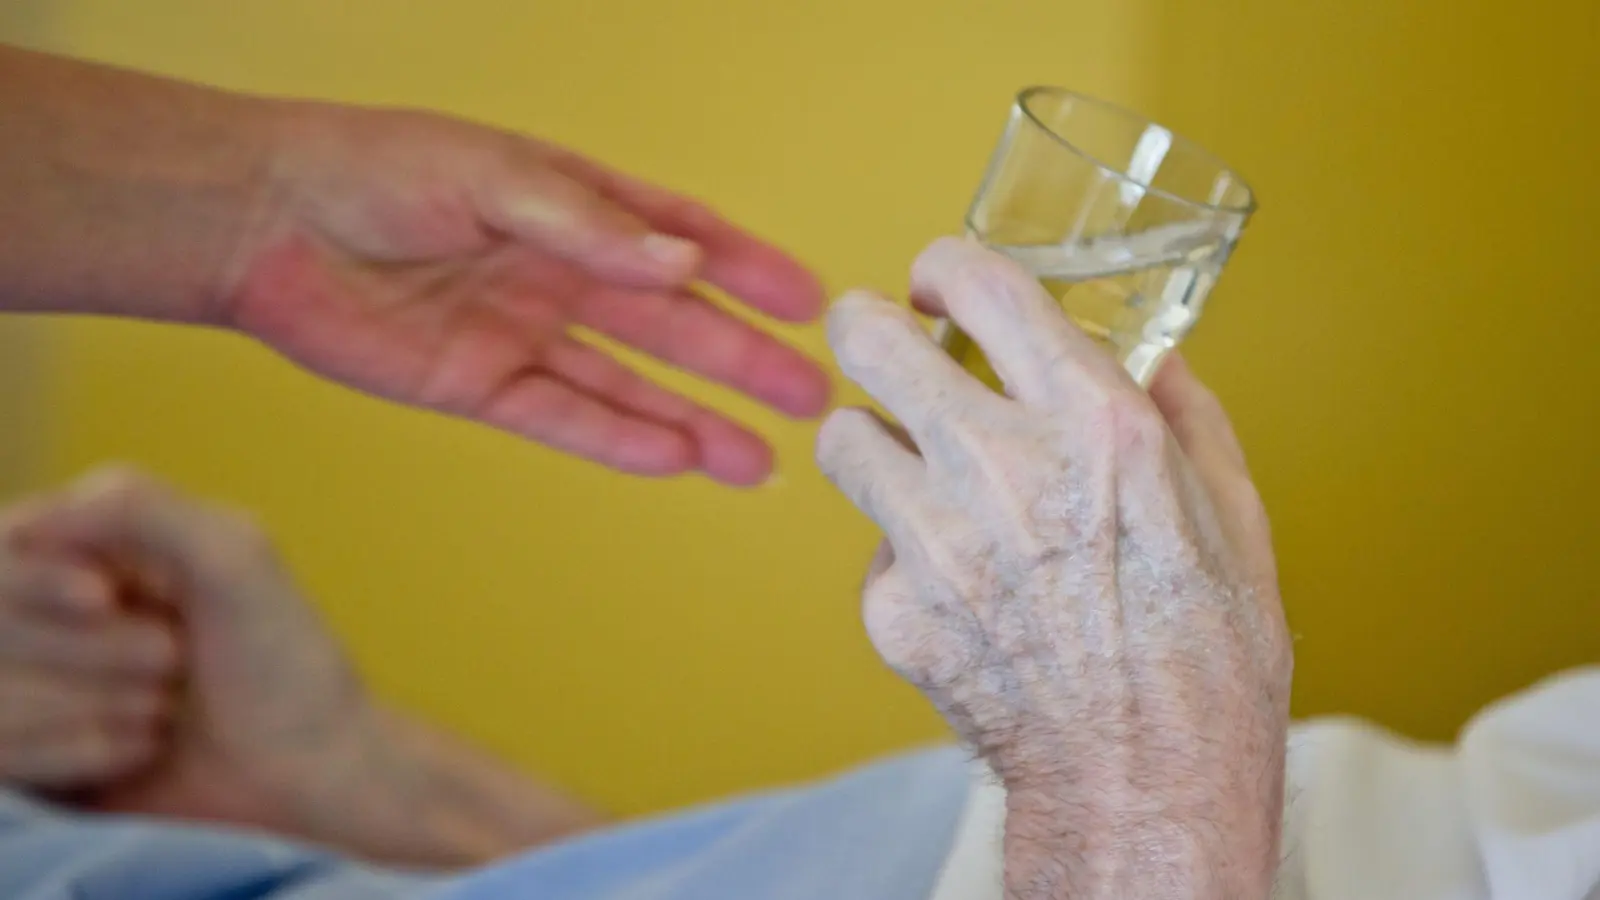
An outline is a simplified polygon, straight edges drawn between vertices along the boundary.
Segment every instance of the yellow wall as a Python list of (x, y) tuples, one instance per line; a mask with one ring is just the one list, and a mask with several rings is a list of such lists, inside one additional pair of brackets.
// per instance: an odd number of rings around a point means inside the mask
[[(930, 236), (954, 227), (1016, 85), (1062, 82), (1156, 109), (1233, 159), (1253, 178), (1266, 204), (1192, 345), (1192, 356), (1233, 408), (1275, 515), (1300, 652), (1299, 711), (1357, 710), (1422, 735), (1445, 735), (1472, 707), (1553, 667), (1600, 657), (1590, 566), (1600, 490), (1593, 398), (1600, 394), (1600, 356), (1589, 346), (1591, 247), (1597, 242), (1594, 0), (1547, 0), (1537, 8), (1477, 0), (1183, 0), (984, 3), (938, 0), (418, 3), (358, 0), (79, 0), (57, 4), (56, 34), (67, 49), (243, 87), (439, 106), (549, 135), (705, 197), (816, 261), (833, 284), (903, 285), (905, 263)], [(638, 810), (811, 772), (940, 733), (915, 698), (882, 673), (859, 635), (853, 590), (872, 535), (809, 469), (810, 429), (761, 419), (782, 448), (787, 481), (755, 495), (621, 480), (477, 430), (391, 409), (316, 384), (241, 342), (210, 335), (100, 324), (73, 327), (58, 369), (57, 477), (108, 455), (137, 459), (193, 488), (260, 508), (383, 690), (621, 809)]]
[(1301, 713), (1348, 709), (1421, 735), (1447, 737), (1474, 708), (1557, 667), (1600, 661), (1600, 463), (1600, 351), (1595, 344), (1600, 203), (1600, 125), (1600, 5), (1591, 0), (1166, 0), (1162, 20), (1163, 114), (1247, 170), (1265, 203), (1195, 342), (1196, 362), (1231, 406), (1274, 518), (1292, 624), (1299, 633), (1296, 706)]
[[(259, 508), (383, 690), (622, 810), (639, 810), (825, 770), (941, 732), (920, 701), (882, 670), (860, 634), (855, 588), (874, 541), (868, 526), (827, 490), (810, 465), (811, 427), (757, 419), (779, 442), (786, 479), (781, 486), (745, 496), (696, 483), (652, 484), (619, 479), (487, 432), (393, 409), (317, 384), (238, 340), (153, 327), (73, 326), (57, 371), (62, 425), (52, 471), (62, 477), (107, 455), (137, 460), (193, 489)], [(1136, 4), (1030, 1), (976, 18), (979, 3), (956, 0), (824, 0), (796, 4), (725, 0), (396, 3), (392, 0), (78, 0), (54, 5), (57, 47), (238, 87), (440, 107), (540, 133), (698, 194), (817, 262), (832, 285), (865, 282), (900, 291), (911, 256), (930, 238), (956, 227), (1017, 85), (1062, 80), (1137, 103)], [(820, 351), (816, 331), (794, 337)]]

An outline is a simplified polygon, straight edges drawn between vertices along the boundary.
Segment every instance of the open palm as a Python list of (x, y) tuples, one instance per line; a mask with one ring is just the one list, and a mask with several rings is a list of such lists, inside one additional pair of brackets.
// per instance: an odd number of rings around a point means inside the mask
[(218, 317), (318, 373), (381, 397), (474, 419), (623, 471), (662, 476), (697, 470), (730, 484), (758, 484), (772, 469), (771, 451), (759, 437), (725, 417), (645, 379), (574, 333), (580, 327), (622, 342), (677, 367), (727, 385), (794, 417), (813, 417), (828, 404), (828, 380), (816, 363), (705, 299), (695, 286), (708, 283), (771, 317), (808, 321), (823, 307), (822, 286), (801, 264), (694, 203), (530, 139), (424, 113), (299, 106), (276, 154), (263, 214), (229, 278)]

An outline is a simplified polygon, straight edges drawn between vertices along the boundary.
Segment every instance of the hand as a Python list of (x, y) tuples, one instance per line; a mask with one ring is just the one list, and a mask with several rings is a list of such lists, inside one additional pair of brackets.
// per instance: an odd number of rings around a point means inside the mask
[(571, 331), (583, 327), (735, 389), (794, 417), (816, 416), (828, 403), (828, 381), (815, 363), (710, 302), (692, 283), (697, 277), (777, 319), (808, 321), (822, 309), (822, 287), (802, 265), (691, 201), (623, 176), (557, 147), (435, 115), (298, 104), (284, 106), (266, 201), (211, 316), (254, 335), (310, 369), (373, 394), (479, 420), (627, 472), (664, 476), (698, 469), (731, 485), (759, 484), (773, 467), (768, 445), (740, 425), (640, 377)]
[(33, 504), (21, 504), (0, 514), (0, 782), (36, 791), (63, 792), (97, 787), (126, 776), (154, 760), (169, 715), (172, 685), (178, 674), (178, 648), (169, 622), (153, 611), (130, 608), (117, 595), (114, 583), (91, 560), (33, 552), (13, 538), (17, 525), (27, 517)]
[(184, 633), (186, 690), (171, 738), (154, 768), (104, 788), (96, 801), (105, 808), (293, 830), (305, 815), (298, 800), (354, 742), (367, 717), (367, 696), (346, 658), (298, 594), (260, 531), (238, 513), (195, 505), (136, 472), (117, 469), (91, 476), (16, 521), (15, 538), (40, 552), (100, 561), (98, 584), (114, 577), (118, 591), (143, 607), (164, 609), (180, 623)]
[(964, 240), (944, 239), (930, 247), (913, 266), (913, 293), (923, 311), (951, 318), (980, 345), (1007, 387), (1003, 397), (974, 381), (932, 343), (908, 311), (867, 294), (847, 294), (830, 311), (829, 339), (842, 368), (905, 426), (905, 438), (862, 410), (839, 410), (825, 423), (818, 441), (819, 464), (836, 483), (888, 536), (864, 587), (864, 618), (872, 642), (891, 667), (917, 687), (991, 766), (1007, 788), (1006, 873), (1008, 896), (1266, 897), (1276, 868), (1291, 662), (1267, 523), (1235, 437), (1219, 405), (1174, 357), (1146, 397), (1111, 358), (1075, 328), (1033, 278), (1005, 258)]
[(253, 98), (161, 78), (0, 46), (0, 255), (0, 310), (106, 314), (234, 327), (317, 373), (377, 396), (483, 422), (624, 471), (656, 476), (698, 471), (732, 485), (758, 484), (772, 471), (771, 449), (742, 426), (638, 376), (576, 332), (586, 329), (733, 388), (791, 416), (814, 417), (826, 407), (829, 383), (818, 365), (706, 299), (700, 286), (716, 287), (761, 314), (796, 322), (813, 320), (824, 303), (817, 279), (794, 259), (689, 201), (539, 141), (434, 114)]
[(409, 865), (439, 866), (482, 862), (601, 822), (596, 812), (485, 757), (443, 734), (374, 704), (345, 655), (296, 588), (260, 529), (237, 512), (195, 503), (132, 470), (110, 470), (91, 476), (18, 521), (15, 534), (31, 547), (93, 559), (118, 578), (120, 591), (143, 606), (168, 609), (185, 638), (185, 687), (169, 739), (151, 765), (88, 796), (97, 810), (225, 822), (317, 842), (372, 859)]

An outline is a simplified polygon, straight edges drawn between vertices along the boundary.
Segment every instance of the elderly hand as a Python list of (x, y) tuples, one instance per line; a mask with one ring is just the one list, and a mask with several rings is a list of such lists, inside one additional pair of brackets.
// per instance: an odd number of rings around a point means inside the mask
[(155, 760), (170, 712), (172, 687), (179, 671), (179, 651), (171, 623), (155, 610), (134, 608), (118, 595), (115, 583), (94, 561), (69, 554), (43, 553), (15, 539), (17, 527), (35, 507), (25, 502), (0, 513), (0, 781), (27, 789), (56, 792), (94, 788), (126, 776)]
[(831, 310), (828, 336), (842, 369), (902, 423), (908, 438), (863, 410), (839, 410), (826, 422), (818, 441), (818, 462), (838, 487), (888, 536), (864, 588), (864, 618), (872, 642), (891, 667), (923, 692), (994, 770), (1008, 790), (1005, 860), (1007, 897), (1267, 897), (1275, 871), (1292, 653), (1277, 591), (1268, 524), (1228, 421), (1216, 401), (1174, 357), (1146, 397), (1106, 352), (1073, 326), (1035, 279), (1011, 262), (970, 242), (946, 238), (932, 245), (913, 265), (913, 295), (924, 311), (951, 318), (980, 345), (1007, 387), (1002, 397), (968, 376), (931, 341), (908, 310), (864, 293), (846, 294)]
[(14, 525), (17, 538), (38, 551), (94, 559), (116, 578), (122, 591), (144, 605), (169, 609), (185, 640), (184, 682), (171, 732), (147, 767), (84, 798), (95, 809), (241, 824), (336, 847), (345, 852), (410, 865), (450, 865), (481, 861), (597, 823), (593, 812), (500, 766), (440, 734), (374, 704), (343, 651), (295, 586), (260, 529), (240, 513), (191, 501), (137, 472), (115, 469), (87, 477), (59, 496), (40, 503)]
[(64, 492), (38, 502), (12, 526), (15, 539), (39, 553), (96, 560), (100, 581), (112, 581), (120, 593), (142, 607), (164, 609), (181, 628), (184, 641), (184, 697), (170, 738), (151, 769), (104, 787), (97, 797), (101, 805), (152, 814), (229, 821), (293, 833), (303, 812), (296, 798), (356, 742), (370, 706), (352, 667), (279, 565), (269, 542), (244, 515), (193, 503), (131, 469), (109, 469), (84, 478)]

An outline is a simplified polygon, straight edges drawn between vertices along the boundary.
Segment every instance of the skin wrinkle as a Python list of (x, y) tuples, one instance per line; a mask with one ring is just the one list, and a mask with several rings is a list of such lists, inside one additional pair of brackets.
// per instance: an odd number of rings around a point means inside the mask
[[(830, 322), (830, 338), (842, 367), (903, 423), (928, 460), (925, 479), (872, 492), (876, 466), (849, 446), (850, 430), (825, 428), (817, 452), (826, 472), (886, 528), (902, 593), (867, 590), (867, 616), (874, 645), (890, 667), (921, 689), (1006, 788), (1007, 812), (1003, 850), (1007, 898), (1030, 900), (1129, 897), (1254, 900), (1271, 884), (1281, 821), (1282, 742), (1286, 729), (1290, 650), (1278, 603), (1264, 521), (1253, 492), (1237, 489), (1236, 458), (1219, 412), (1186, 407), (1209, 396), (1193, 387), (1164, 394), (1159, 408), (1065, 320), (1035, 282), (1002, 258), (962, 241), (940, 241), (919, 259), (912, 276), (929, 307), (943, 305), (996, 364), (1015, 399), (975, 389), (892, 304), (858, 296)], [(1163, 414), (1184, 417), (1181, 437), (1170, 431)]]

